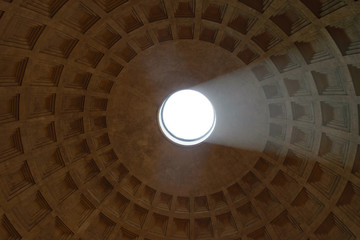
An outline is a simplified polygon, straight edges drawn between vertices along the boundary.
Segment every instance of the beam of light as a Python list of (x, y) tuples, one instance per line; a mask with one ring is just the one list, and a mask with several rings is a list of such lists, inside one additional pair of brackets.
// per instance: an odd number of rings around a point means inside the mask
[(262, 88), (259, 87), (251, 72), (247, 69), (239, 69), (237, 70), (215, 78), (191, 88), (191, 89), (199, 91), (206, 95), (212, 103), (216, 111), (216, 126), (213, 132), (205, 142), (226, 146), (249, 150), (253, 151), (262, 152), (268, 138), (268, 113), (266, 100), (263, 95)]

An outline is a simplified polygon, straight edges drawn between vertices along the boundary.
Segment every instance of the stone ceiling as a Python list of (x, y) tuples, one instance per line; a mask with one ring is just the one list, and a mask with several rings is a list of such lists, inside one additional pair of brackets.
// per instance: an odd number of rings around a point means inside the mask
[[(287, 239), (354, 240), (360, 238), (360, 4), (355, 0), (85, 0), (0, 0), (0, 239), (105, 239), (114, 240), (217, 239), (230, 240)], [(157, 112), (163, 100), (175, 90), (191, 88), (205, 92), (213, 102), (218, 115), (218, 125), (209, 141), (194, 147), (181, 147), (170, 142), (162, 135), (157, 122)]]

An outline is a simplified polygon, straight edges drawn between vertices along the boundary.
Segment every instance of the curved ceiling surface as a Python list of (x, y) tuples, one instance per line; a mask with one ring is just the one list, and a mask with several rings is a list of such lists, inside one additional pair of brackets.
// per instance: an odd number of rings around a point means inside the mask
[[(0, 239), (127, 239), (150, 240), (181, 239), (222, 239), (226, 240), (267, 239), (357, 239), (360, 235), (360, 149), (359, 145), (360, 73), (360, 4), (353, 0), (83, 0), (0, 0)], [(197, 146), (183, 147), (172, 143), (162, 134), (157, 121), (157, 114), (162, 103), (171, 93), (186, 88), (197, 90), (205, 94), (215, 106), (218, 124), (210, 138)]]

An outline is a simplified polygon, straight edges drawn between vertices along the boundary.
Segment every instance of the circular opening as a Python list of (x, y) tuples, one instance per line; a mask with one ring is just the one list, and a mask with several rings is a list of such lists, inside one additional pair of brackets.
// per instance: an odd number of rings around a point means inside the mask
[(214, 129), (216, 121), (215, 111), (210, 101), (200, 92), (192, 90), (181, 90), (170, 95), (163, 103), (159, 112), (159, 121), (162, 132), (171, 140), (176, 143), (183, 145), (194, 145), (203, 141), (208, 138)]

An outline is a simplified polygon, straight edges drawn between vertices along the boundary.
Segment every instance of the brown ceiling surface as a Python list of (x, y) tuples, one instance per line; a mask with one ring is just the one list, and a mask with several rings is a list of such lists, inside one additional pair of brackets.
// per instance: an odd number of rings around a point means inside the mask
[[(352, 0), (119, 0), (0, 0), (0, 239), (136, 239), (140, 240), (201, 239), (245, 240), (250, 239), (324, 239), (329, 240), (358, 239), (360, 235), (360, 97), (360, 3)], [(170, 142), (162, 135), (157, 123), (157, 112), (163, 100), (175, 90), (191, 88), (203, 91), (212, 101), (218, 114), (218, 125), (207, 142), (193, 147), (182, 147)]]

